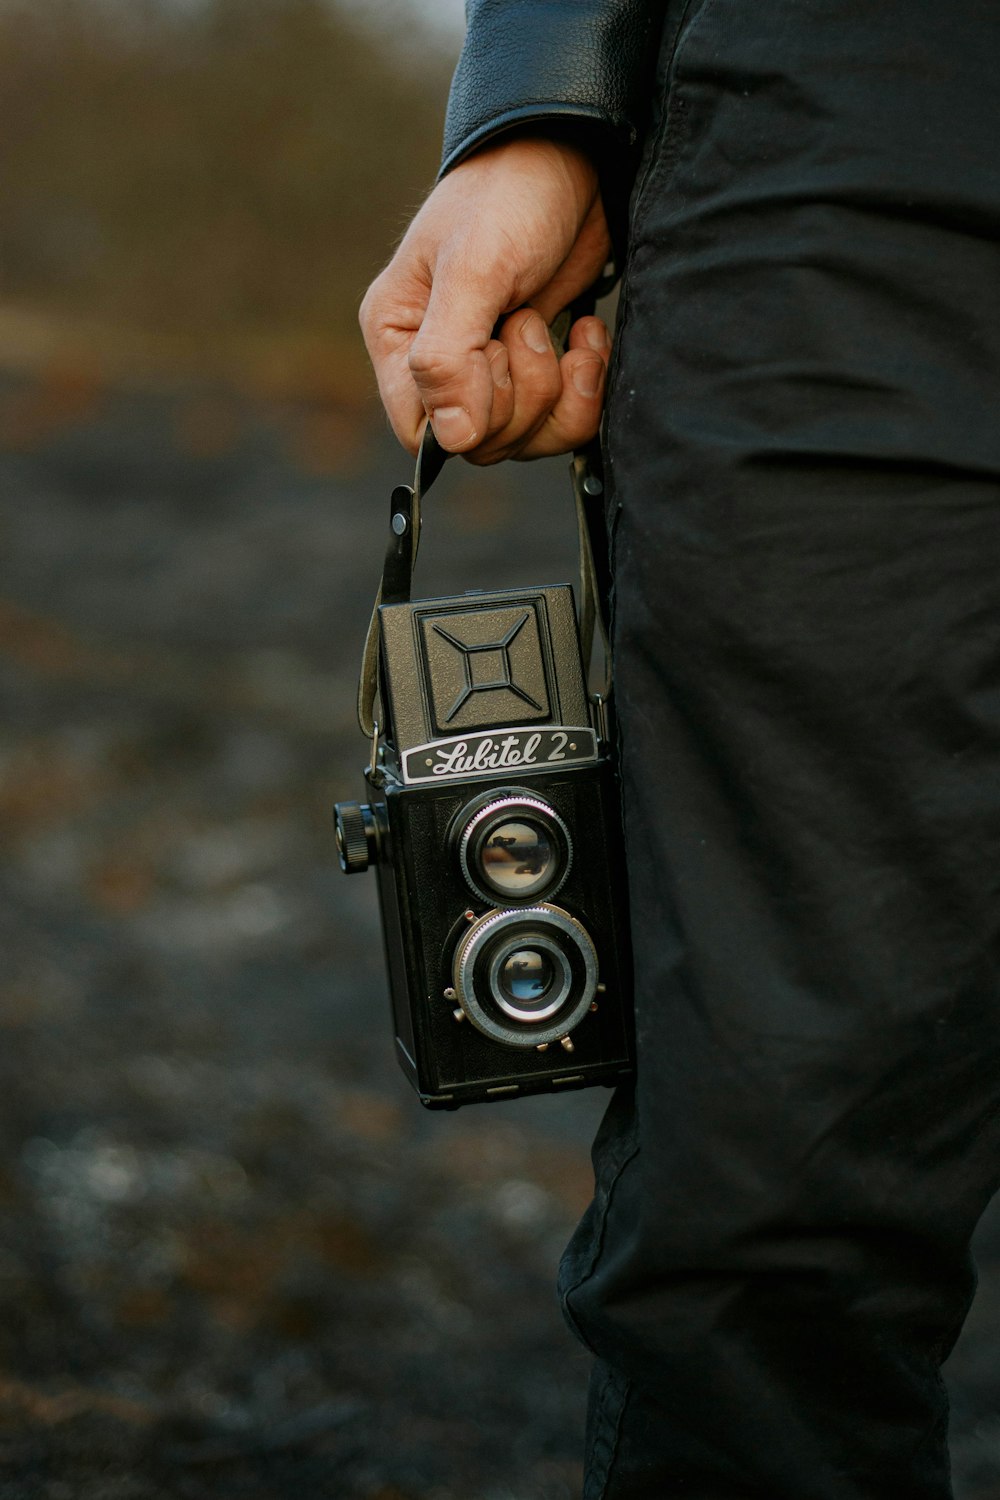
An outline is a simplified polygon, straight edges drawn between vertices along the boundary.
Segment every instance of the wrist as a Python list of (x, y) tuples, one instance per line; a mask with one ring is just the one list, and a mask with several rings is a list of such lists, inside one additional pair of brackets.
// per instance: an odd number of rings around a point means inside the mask
[(448, 176), (468, 183), (477, 179), (502, 176), (519, 185), (527, 183), (561, 199), (566, 205), (573, 204), (581, 217), (587, 213), (599, 195), (599, 177), (597, 164), (581, 141), (540, 133), (537, 124), (533, 128), (507, 133), (486, 143), (452, 169)]

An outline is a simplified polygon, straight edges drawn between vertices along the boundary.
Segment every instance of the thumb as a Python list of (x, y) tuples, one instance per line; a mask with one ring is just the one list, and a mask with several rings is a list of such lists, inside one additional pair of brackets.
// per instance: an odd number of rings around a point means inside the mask
[(489, 431), (495, 387), (487, 355), (494, 326), (502, 310), (498, 299), (496, 279), (483, 277), (453, 261), (436, 267), (428, 302), (420, 328), (411, 342), (408, 359), (409, 369), (440, 445), (451, 451), (463, 451), (474, 446)]

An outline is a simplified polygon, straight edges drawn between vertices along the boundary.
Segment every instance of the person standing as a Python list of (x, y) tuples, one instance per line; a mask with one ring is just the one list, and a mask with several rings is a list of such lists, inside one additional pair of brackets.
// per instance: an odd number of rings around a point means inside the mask
[[(613, 640), (636, 983), (637, 1079), (614, 1096), (594, 1147), (596, 1197), (563, 1258), (559, 1283), (568, 1321), (596, 1355), (587, 1429), (585, 1499), (948, 1500), (947, 1405), (940, 1372), (974, 1294), (970, 1236), (1000, 1177), (1000, 180), (995, 141), (1000, 109), (1000, 11), (983, 0), (898, 7), (858, 0), (522, 0), (470, 0), (468, 34), (451, 93), (442, 175), (362, 306), (362, 325), (391, 424), (410, 453), (428, 415), (441, 445), (477, 464), (569, 451), (604, 427), (614, 579)], [(623, 276), (615, 348), (600, 318), (579, 318), (558, 358), (545, 326), (594, 281), (613, 252)]]

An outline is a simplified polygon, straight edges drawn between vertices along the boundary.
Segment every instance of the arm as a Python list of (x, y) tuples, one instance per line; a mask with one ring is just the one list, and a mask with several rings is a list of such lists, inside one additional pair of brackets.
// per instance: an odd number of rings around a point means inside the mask
[(480, 463), (566, 451), (594, 436), (599, 424), (610, 339), (599, 318), (578, 319), (561, 361), (551, 348), (544, 325), (597, 279), (611, 252), (610, 234), (598, 174), (602, 165), (606, 182), (630, 180), (643, 91), (637, 80), (648, 73), (660, 0), (469, 0), (469, 32), (451, 92), (442, 177), (417, 215), (389, 265), (368, 291), (360, 317), (387, 412), (399, 439), (414, 452), (427, 413), (443, 446)]

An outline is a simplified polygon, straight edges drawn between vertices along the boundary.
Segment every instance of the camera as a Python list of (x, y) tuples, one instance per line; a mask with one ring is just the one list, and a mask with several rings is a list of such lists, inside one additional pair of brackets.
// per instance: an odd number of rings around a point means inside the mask
[[(589, 699), (574, 600), (570, 585), (469, 593), (415, 602), (408, 598), (432, 439), (425, 439), (414, 486), (394, 490), (390, 546), (363, 667), (359, 717), (373, 738), (365, 803), (341, 802), (334, 808), (338, 854), (345, 872), (376, 871), (399, 1062), (427, 1108), (440, 1108), (619, 1081), (633, 1070), (633, 1034), (620, 802), (605, 698)], [(596, 581), (588, 545), (584, 588), (592, 596)], [(376, 689), (381, 700), (381, 725), (371, 715)]]

